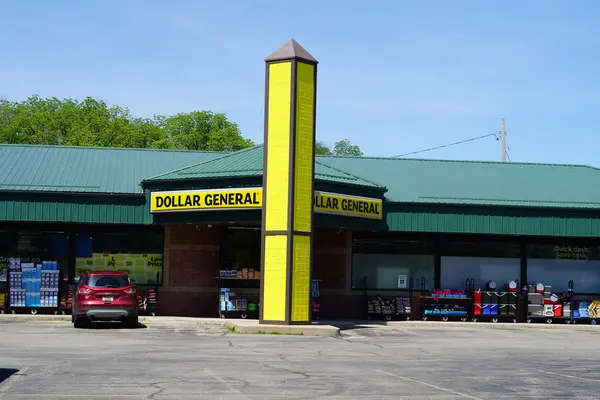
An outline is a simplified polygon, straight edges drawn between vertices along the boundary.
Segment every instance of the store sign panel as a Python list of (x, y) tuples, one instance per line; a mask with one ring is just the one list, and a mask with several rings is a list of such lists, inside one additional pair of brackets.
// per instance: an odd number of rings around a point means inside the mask
[(325, 192), (321, 192), (315, 191), (314, 208), (314, 212), (321, 213), (376, 219), (381, 219), (383, 214), (382, 211), (382, 200), (380, 199), (361, 197)]
[(195, 190), (181, 191), (151, 192), (151, 213), (163, 212), (184, 211), (221, 210), (257, 209), (262, 207), (262, 188), (238, 188), (234, 189)]
[[(262, 188), (234, 188), (230, 189), (197, 190), (152, 192), (150, 210), (153, 213), (188, 211), (231, 210), (262, 209)], [(326, 192), (315, 191), (314, 208), (315, 213), (322, 213), (374, 219), (383, 219), (383, 201), (378, 199)]]

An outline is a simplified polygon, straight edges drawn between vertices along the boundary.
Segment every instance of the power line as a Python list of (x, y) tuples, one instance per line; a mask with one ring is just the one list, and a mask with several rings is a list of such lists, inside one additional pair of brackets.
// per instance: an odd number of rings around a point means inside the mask
[(410, 155), (422, 153), (439, 149), (453, 146), (473, 141), (478, 140), (492, 136), (498, 140), (498, 137), (496, 133), (492, 133), (490, 134), (484, 135), (468, 139), (447, 144), (435, 147), (423, 149), (423, 150), (416, 151), (403, 154), (397, 155), (392, 158), (402, 157)]

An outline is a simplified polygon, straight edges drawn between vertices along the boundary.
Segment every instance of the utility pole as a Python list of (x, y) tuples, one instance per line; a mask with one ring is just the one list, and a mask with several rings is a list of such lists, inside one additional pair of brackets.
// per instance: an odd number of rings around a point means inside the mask
[(504, 163), (506, 160), (506, 154), (507, 156), (506, 149), (506, 136), (505, 123), (505, 119), (501, 117), (501, 128), (500, 132), (501, 150), (501, 159)]

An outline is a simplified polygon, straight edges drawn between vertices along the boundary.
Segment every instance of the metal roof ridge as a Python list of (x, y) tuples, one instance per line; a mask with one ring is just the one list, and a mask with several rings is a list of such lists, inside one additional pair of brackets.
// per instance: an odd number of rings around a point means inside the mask
[(356, 179), (361, 180), (365, 182), (367, 182), (380, 188), (387, 189), (387, 187), (385, 186), (372, 181), (353, 174), (349, 173), (348, 172), (338, 168), (332, 166), (328, 164), (326, 164), (315, 159), (315, 164), (319, 164), (345, 174)]
[(232, 154), (232, 152), (218, 151), (191, 150), (173, 149), (151, 148), (140, 148), (118, 147), (85, 146), (67, 145), (31, 144), (0, 143), (0, 147), (11, 147), (34, 148), (51, 148), (72, 149), (81, 150), (85, 149), (100, 150), (112, 150), (135, 151), (164, 152), (174, 152), (195, 153), (224, 154), (222, 155)]
[(177, 172), (183, 171), (187, 169), (219, 160), (243, 153), (257, 148), (258, 147), (262, 147), (262, 145), (255, 145), (255, 146), (224, 154), (221, 156), (213, 159), (207, 160), (170, 171), (165, 172), (158, 175), (153, 176), (153, 177), (142, 180), (141, 184), (148, 181), (160, 180), (160, 176), (168, 175)]
[(566, 167), (570, 167), (587, 168), (596, 170), (600, 170), (600, 167), (596, 167), (591, 165), (579, 164), (565, 164), (559, 163), (555, 164), (551, 163), (521, 162), (516, 161), (514, 162), (497, 161), (489, 160), (490, 161), (482, 160), (461, 160), (439, 159), (414, 158), (392, 157), (360, 156), (349, 156), (327, 155), (316, 155), (320, 158), (343, 159), (356, 159), (383, 160), (406, 161), (440, 162), (453, 163), (491, 164), (504, 165), (520, 165), (543, 166)]
[(579, 204), (600, 205), (600, 202), (569, 201), (545, 200), (538, 200), (516, 199), (512, 199), (504, 198), (506, 199), (496, 198), (488, 198), (466, 197), (442, 196), (419, 196), (418, 199), (426, 199), (449, 200), (461, 200), (484, 201), (509, 202), (543, 203), (560, 204)]

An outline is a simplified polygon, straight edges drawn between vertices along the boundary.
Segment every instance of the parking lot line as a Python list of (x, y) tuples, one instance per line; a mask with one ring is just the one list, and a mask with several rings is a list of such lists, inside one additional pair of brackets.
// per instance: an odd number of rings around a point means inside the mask
[(563, 374), (551, 372), (549, 371), (542, 371), (545, 373), (551, 375), (567, 378), (572, 379), (589, 381), (598, 382), (598, 379), (589, 378)]
[(407, 381), (419, 384), (441, 391), (448, 393), (468, 399), (475, 400), (484, 400), (481, 398), (477, 397), (464, 393), (445, 388), (432, 384), (418, 380), (395, 374), (381, 370), (376, 370), (376, 372)]

